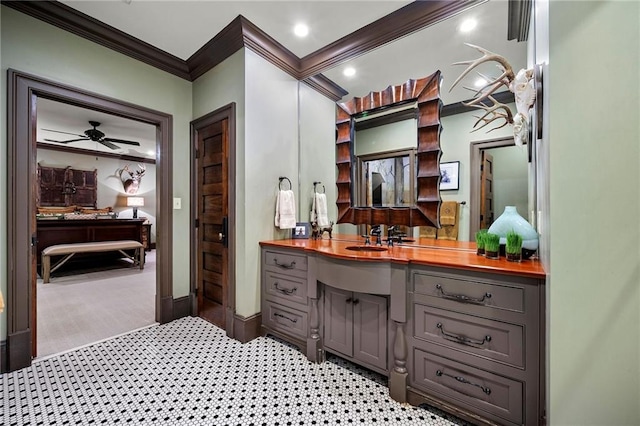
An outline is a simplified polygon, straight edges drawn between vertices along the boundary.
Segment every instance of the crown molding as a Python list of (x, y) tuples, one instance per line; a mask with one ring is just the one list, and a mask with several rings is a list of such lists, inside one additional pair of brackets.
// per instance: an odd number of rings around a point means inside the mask
[(507, 39), (512, 40), (517, 39), (518, 42), (527, 41), (528, 37), (533, 0), (508, 0), (508, 32)]
[(57, 1), (3, 1), (2, 4), (21, 12), (115, 51), (182, 78), (189, 79), (190, 75), (188, 67), (185, 61), (128, 34), (93, 18)]
[(333, 101), (336, 102), (349, 93), (345, 89), (335, 83), (322, 74), (319, 74), (300, 80), (304, 83)]
[(432, 1), (415, 1), (399, 9), (308, 55), (301, 59), (300, 77), (304, 78), (324, 71), (352, 58), (362, 55), (397, 39), (439, 22), (472, 7), (488, 0), (434, 0)]
[(321, 72), (351, 58), (364, 54), (396, 39), (407, 35), (459, 13), (486, 0), (449, 0), (415, 1), (380, 19), (301, 59), (244, 17), (240, 15), (185, 61), (57, 1), (10, 1), (2, 0), (2, 4), (118, 52), (192, 82), (245, 46), (288, 74), (336, 102), (346, 94), (345, 90), (321, 74)]
[[(474, 100), (475, 99), (468, 99), (468, 100), (446, 105), (442, 109), (440, 117), (444, 117), (473, 111), (478, 111), (478, 108), (464, 105)], [(513, 93), (507, 90), (499, 92), (492, 95), (496, 101), (504, 104), (515, 103), (515, 98)]]

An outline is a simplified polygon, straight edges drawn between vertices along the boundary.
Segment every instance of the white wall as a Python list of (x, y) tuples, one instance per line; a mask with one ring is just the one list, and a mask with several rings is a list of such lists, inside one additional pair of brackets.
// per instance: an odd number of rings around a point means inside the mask
[[(188, 161), (189, 122), (191, 118), (191, 83), (187, 81), (125, 56), (3, 6), (1, 17), (1, 84), (0, 99), (7, 99), (7, 69), (11, 68), (82, 89), (167, 113), (173, 115), (174, 170), (179, 171)], [(173, 292), (175, 298), (188, 295), (189, 283), (188, 238), (181, 238), (189, 224), (188, 209), (174, 210), (174, 287)], [(6, 243), (6, 212), (3, 207), (0, 225), (0, 278), (0, 287), (5, 295), (7, 286)], [(188, 199), (189, 191), (188, 175), (175, 172), (174, 177), (174, 196)], [(2, 169), (6, 170), (7, 146), (6, 132), (0, 132), (0, 154)], [(0, 318), (0, 339), (6, 337), (6, 310)], [(7, 206), (7, 189), (0, 191), (0, 205)], [(1, 173), (0, 178), (0, 187), (7, 188), (6, 173)], [(6, 114), (0, 114), (0, 128), (6, 129)]]
[[(334, 126), (326, 124), (335, 122), (335, 102), (320, 94), (306, 85), (301, 83), (299, 87), (300, 105), (300, 115), (299, 119), (300, 133), (300, 162), (299, 221), (309, 222), (313, 193), (313, 181), (320, 181), (324, 186), (327, 200), (329, 220), (335, 222), (337, 218), (337, 196), (335, 154), (335, 133)], [(317, 191), (322, 191), (320, 185)]]
[[(246, 125), (245, 130), (245, 157), (244, 172), (246, 183), (243, 196), (238, 199), (245, 204), (244, 216), (239, 218), (241, 226), (245, 227), (245, 251), (236, 253), (240, 259), (237, 282), (244, 282), (249, 286), (237, 301), (236, 306), (238, 314), (246, 316), (260, 312), (260, 252), (259, 241), (284, 238), (290, 236), (291, 230), (279, 230), (274, 225), (276, 195), (278, 190), (278, 177), (283, 176), (289, 177), (297, 201), (300, 196), (298, 161), (299, 157), (298, 142), (298, 81), (249, 50), (245, 50)], [(297, 220), (300, 220), (301, 212), (297, 211)]]
[[(133, 207), (126, 207), (126, 198), (121, 179), (116, 172), (126, 165), (133, 166), (130, 161), (126, 161), (110, 157), (97, 157), (93, 155), (74, 153), (45, 149), (37, 149), (37, 163), (43, 166), (63, 168), (70, 167), (81, 170), (96, 170), (98, 179), (97, 198), (97, 208), (112, 207), (114, 212), (118, 213), (118, 218), (133, 218)], [(145, 173), (140, 182), (139, 190), (136, 196), (144, 197), (145, 206), (138, 208), (138, 216), (147, 218), (151, 225), (151, 242), (155, 242), (156, 228), (156, 169), (155, 164), (147, 164)]]
[(402, 121), (388, 124), (372, 128), (357, 131), (355, 137), (355, 155), (358, 156), (404, 149), (415, 149), (417, 145), (417, 119), (408, 119)]
[(548, 415), (550, 425), (640, 425), (640, 130), (639, 125), (640, 103), (640, 3), (616, 1), (541, 2), (538, 16), (542, 34), (546, 23), (543, 14), (548, 6), (548, 39), (537, 41), (542, 57), (548, 48), (548, 72), (545, 79), (545, 99), (550, 100), (544, 118), (549, 131), (542, 143), (549, 152), (550, 221), (543, 236), (550, 239), (550, 277), (547, 282), (548, 320)]

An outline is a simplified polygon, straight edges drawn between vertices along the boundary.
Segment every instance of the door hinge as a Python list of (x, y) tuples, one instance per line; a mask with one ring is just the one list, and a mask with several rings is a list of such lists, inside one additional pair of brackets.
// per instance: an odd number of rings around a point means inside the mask
[(484, 167), (482, 163), (480, 166), (480, 171), (483, 171), (484, 169)]
[(198, 159), (199, 157), (199, 149), (195, 149), (195, 158)]
[(480, 218), (481, 221), (484, 220), (484, 217), (481, 213)]
[(195, 228), (199, 228), (199, 219), (195, 219)]

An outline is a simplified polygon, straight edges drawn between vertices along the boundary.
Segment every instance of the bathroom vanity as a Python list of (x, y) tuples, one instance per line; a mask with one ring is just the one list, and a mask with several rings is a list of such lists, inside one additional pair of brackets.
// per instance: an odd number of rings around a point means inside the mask
[(281, 240), (261, 242), (262, 316), (263, 333), (277, 336), (299, 347), (312, 362), (323, 362), (327, 351), (387, 376), (390, 395), (395, 400), (416, 405), (425, 402), (478, 424), (532, 425), (541, 423), (544, 407), (544, 293), (545, 271), (535, 259), (513, 264), (504, 260), (489, 260), (475, 254), (475, 243), (419, 239), (411, 244), (389, 247), (365, 246), (363, 240), (353, 236), (337, 236), (330, 240)]

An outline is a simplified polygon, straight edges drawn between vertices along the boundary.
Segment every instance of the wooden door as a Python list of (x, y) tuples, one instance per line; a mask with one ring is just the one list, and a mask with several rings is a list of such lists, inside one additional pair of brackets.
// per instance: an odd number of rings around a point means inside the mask
[(198, 194), (197, 205), (198, 210), (197, 215), (198, 226), (197, 233), (197, 276), (198, 315), (226, 330), (226, 307), (228, 303), (228, 251), (227, 247), (228, 195), (228, 151), (229, 147), (228, 118), (213, 122), (197, 131), (197, 189)]
[(486, 229), (490, 227), (493, 222), (494, 218), (493, 191), (493, 156), (482, 150), (481, 180), (480, 197), (481, 202), (480, 217), (480, 229)]

